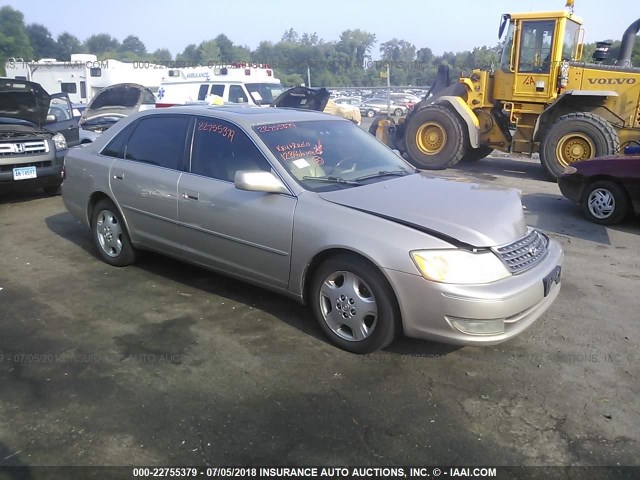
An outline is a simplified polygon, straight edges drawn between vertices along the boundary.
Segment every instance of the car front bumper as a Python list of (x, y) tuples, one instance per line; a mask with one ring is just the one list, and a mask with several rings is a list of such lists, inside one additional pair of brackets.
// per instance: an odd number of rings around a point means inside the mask
[[(503, 342), (519, 334), (534, 323), (554, 301), (560, 291), (560, 282), (547, 282), (548, 290), (545, 295), (545, 282), (563, 263), (563, 251), (557, 242), (550, 240), (547, 253), (544, 259), (534, 267), (524, 272), (493, 283), (480, 285), (459, 285), (438, 283), (425, 280), (422, 276), (409, 274), (393, 270), (385, 271), (397, 295), (401, 312), (405, 336), (461, 345), (491, 345)], [(453, 319), (488, 321), (493, 320), (503, 320), (504, 332), (496, 334), (475, 334), (465, 333), (453, 326)]]
[(575, 174), (571, 175), (565, 175), (558, 177), (558, 185), (562, 195), (577, 204), (581, 203), (584, 190), (586, 184), (585, 180)]

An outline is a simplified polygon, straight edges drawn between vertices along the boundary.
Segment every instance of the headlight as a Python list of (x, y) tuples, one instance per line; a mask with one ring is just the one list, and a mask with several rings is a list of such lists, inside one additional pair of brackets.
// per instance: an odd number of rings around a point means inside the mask
[(577, 172), (577, 170), (575, 167), (568, 165), (570, 166), (566, 166), (563, 172), (565, 174), (573, 174)]
[(67, 149), (67, 145), (66, 141), (64, 137), (61, 133), (56, 133), (52, 138), (53, 141), (56, 148), (56, 149), (61, 150)]
[(425, 279), (442, 283), (465, 284), (479, 284), (490, 283), (511, 276), (502, 262), (491, 252), (474, 253), (462, 250), (421, 250), (410, 252), (411, 257)]

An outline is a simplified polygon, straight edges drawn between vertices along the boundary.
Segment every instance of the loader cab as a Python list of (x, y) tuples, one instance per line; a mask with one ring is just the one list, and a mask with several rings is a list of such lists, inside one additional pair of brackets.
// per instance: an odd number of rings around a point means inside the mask
[(566, 10), (558, 12), (550, 12), (503, 15), (499, 33), (500, 37), (506, 31), (500, 65), (496, 75), (494, 98), (506, 101), (517, 101), (539, 103), (547, 103), (557, 96), (557, 81), (561, 63), (579, 59), (581, 52), (579, 41), (582, 21)]

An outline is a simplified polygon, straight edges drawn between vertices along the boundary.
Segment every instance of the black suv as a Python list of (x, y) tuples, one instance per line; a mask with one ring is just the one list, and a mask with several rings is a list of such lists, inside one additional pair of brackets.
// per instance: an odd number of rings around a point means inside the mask
[(0, 191), (40, 187), (49, 195), (59, 194), (60, 189), (63, 160), (69, 146), (73, 146), (79, 144), (78, 119), (73, 117), (71, 106), (67, 94), (49, 95), (39, 84), (27, 81), (2, 78), (0, 82)]

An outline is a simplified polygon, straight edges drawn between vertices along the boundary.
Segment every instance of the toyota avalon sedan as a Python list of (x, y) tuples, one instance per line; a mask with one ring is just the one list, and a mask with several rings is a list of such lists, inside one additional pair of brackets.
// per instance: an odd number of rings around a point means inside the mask
[(505, 341), (522, 332), (544, 313), (559, 293), (563, 253), (558, 243), (525, 224), (519, 193), (483, 185), (446, 180), (418, 172), (386, 146), (348, 120), (321, 113), (303, 110), (226, 107), (187, 106), (138, 112), (114, 125), (93, 143), (66, 155), (63, 199), (68, 211), (91, 228), (98, 253), (105, 262), (120, 267), (134, 263), (138, 250), (154, 250), (272, 290), (308, 305), (324, 333), (336, 346), (361, 354), (386, 347), (398, 334), (462, 345), (488, 345)]

